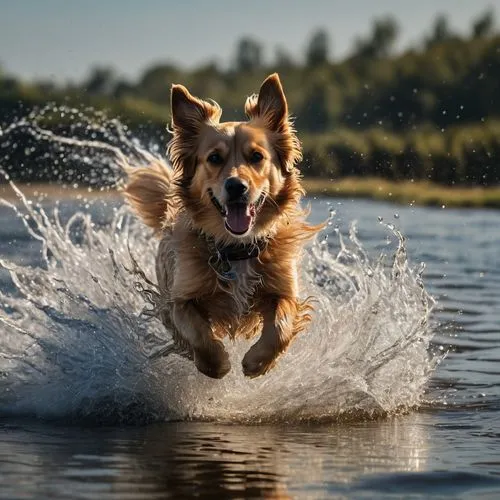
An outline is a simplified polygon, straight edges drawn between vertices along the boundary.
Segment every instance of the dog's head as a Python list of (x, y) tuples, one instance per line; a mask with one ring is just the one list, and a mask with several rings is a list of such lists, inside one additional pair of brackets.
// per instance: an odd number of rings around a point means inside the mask
[(274, 73), (264, 81), (258, 94), (248, 98), (244, 108), (249, 121), (241, 122), (220, 122), (222, 111), (217, 103), (204, 101), (192, 96), (183, 85), (173, 85), (171, 97), (173, 138), (168, 149), (171, 161), (181, 181), (183, 202), (197, 224), (202, 230), (219, 238), (229, 239), (233, 238), (258, 237), (281, 211), (281, 204), (290, 200), (291, 193), (287, 193), (287, 179), (295, 175), (295, 165), (301, 158), (300, 145), (289, 119), (287, 102), (278, 75)]

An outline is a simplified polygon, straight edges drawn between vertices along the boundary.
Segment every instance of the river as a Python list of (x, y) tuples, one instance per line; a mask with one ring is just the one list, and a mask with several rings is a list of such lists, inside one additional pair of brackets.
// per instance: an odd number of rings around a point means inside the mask
[[(360, 200), (312, 199), (312, 220), (319, 221), (335, 211), (321, 244), (332, 257), (342, 248), (336, 229), (345, 236), (352, 221), (357, 219), (357, 238), (369, 260), (357, 264), (370, 278), (379, 254), (388, 254), (387, 276), (398, 245), (397, 230), (404, 234), (403, 251), (412, 276), (398, 288), (388, 288), (381, 274), (376, 292), (386, 296), (371, 324), (364, 323), (369, 338), (397, 326), (408, 339), (411, 324), (426, 323), (418, 337), (428, 331), (432, 341), (418, 350), (393, 353), (376, 381), (367, 377), (379, 352), (372, 346), (357, 351), (351, 346), (365, 341), (356, 319), (369, 305), (359, 302), (353, 315), (337, 319), (326, 315), (327, 303), (321, 300), (314, 332), (305, 334), (273, 374), (251, 382), (236, 372), (228, 382), (207, 382), (184, 361), (141, 369), (146, 358), (139, 356), (137, 337), (125, 338), (124, 328), (161, 337), (161, 325), (143, 326), (139, 305), (130, 317), (124, 312), (134, 304), (143, 305), (142, 295), (115, 270), (115, 297), (108, 288), (107, 265), (100, 260), (111, 246), (116, 257), (125, 247), (123, 229), (111, 225), (119, 210), (119, 202), (62, 202), (58, 208), (63, 222), (78, 210), (92, 215), (92, 222), (80, 222), (92, 236), (75, 233), (71, 246), (58, 242), (57, 224), (44, 221), (52, 269), (43, 263), (43, 243), (32, 236), (11, 207), (0, 207), (0, 257), (18, 278), (13, 280), (5, 269), (0, 275), (3, 298), (2, 352), (0, 414), (0, 498), (69, 498), (132, 499), (200, 497), (227, 498), (497, 498), (500, 494), (500, 237), (497, 212), (488, 210), (409, 207)], [(419, 289), (411, 280), (422, 261), (426, 266), (421, 278), (425, 291), (437, 301), (427, 319), (425, 310), (412, 312)], [(352, 363), (338, 353), (327, 356), (322, 340), (333, 324), (336, 329), (335, 343), (348, 339)], [(155, 255), (146, 242), (129, 230), (130, 249), (144, 259)], [(357, 380), (351, 387), (333, 368), (307, 368), (317, 357), (324, 366), (336, 361)], [(106, 290), (105, 299), (94, 296), (90, 282)], [(329, 261), (316, 256), (305, 267), (326, 265)], [(82, 244), (93, 247), (82, 253), (72, 250)], [(363, 413), (347, 412), (343, 419), (342, 406), (350, 410), (362, 408)], [(95, 269), (93, 282), (84, 275), (87, 269)], [(343, 272), (355, 263), (344, 258)], [(48, 213), (55, 203), (44, 201)], [(367, 407), (377, 418), (366, 418)], [(83, 274), (71, 281), (78, 267)], [(316, 286), (328, 287), (316, 277)], [(99, 330), (99, 342), (90, 333)], [(331, 288), (318, 293), (331, 296)], [(37, 224), (29, 223), (35, 236)], [(357, 287), (367, 285), (358, 277)], [(362, 360), (368, 367), (356, 367)]]

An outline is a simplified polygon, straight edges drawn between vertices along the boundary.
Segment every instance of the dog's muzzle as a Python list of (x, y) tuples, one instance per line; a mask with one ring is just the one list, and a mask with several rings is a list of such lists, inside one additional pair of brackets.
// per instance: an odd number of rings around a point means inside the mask
[(248, 203), (244, 196), (239, 195), (236, 199), (228, 200), (227, 204), (223, 205), (214, 194), (210, 187), (207, 191), (212, 203), (224, 219), (226, 230), (236, 236), (242, 236), (248, 233), (253, 226), (258, 212), (261, 208), (265, 200), (265, 193), (261, 194), (255, 203)]

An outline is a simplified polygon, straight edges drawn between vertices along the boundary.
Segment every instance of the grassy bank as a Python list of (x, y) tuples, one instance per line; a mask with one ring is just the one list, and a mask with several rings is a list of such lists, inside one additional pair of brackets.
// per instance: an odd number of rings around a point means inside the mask
[(303, 182), (309, 195), (353, 198), (362, 198), (383, 201), (389, 201), (401, 204), (411, 204), (429, 206), (463, 207), (479, 207), (500, 208), (500, 186), (487, 188), (475, 187), (447, 187), (423, 181), (412, 181), (395, 182), (377, 178), (345, 178), (337, 180), (330, 180), (318, 178), (306, 178)]
[[(369, 199), (381, 201), (387, 201), (402, 204), (410, 204), (426, 206), (467, 207), (477, 207), (500, 208), (500, 186), (488, 188), (470, 187), (446, 187), (428, 182), (421, 181), (409, 182), (411, 181), (395, 182), (377, 178), (345, 178), (337, 180), (332, 180), (317, 178), (304, 178), (303, 183), (309, 196), (322, 196)], [(29, 200), (39, 200), (44, 198), (55, 199), (68, 199), (83, 200), (108, 197), (120, 198), (121, 194), (116, 190), (106, 188), (102, 190), (94, 190), (84, 187), (76, 189), (68, 186), (64, 187), (58, 184), (38, 183), (31, 184), (16, 184)], [(11, 201), (16, 200), (17, 196), (10, 186), (6, 184), (0, 184), (0, 197)]]
[[(110, 198), (108, 197), (118, 198), (122, 196), (118, 190), (109, 188), (95, 189), (88, 187), (82, 187), (74, 188), (65, 184), (47, 183), (27, 183), (15, 182), (16, 186), (28, 200), (37, 201), (43, 201), (44, 199), (55, 200), (68, 200), (73, 199), (79, 201), (85, 201), (98, 198)], [(19, 198), (15, 190), (8, 184), (0, 184), (0, 198), (14, 203)]]

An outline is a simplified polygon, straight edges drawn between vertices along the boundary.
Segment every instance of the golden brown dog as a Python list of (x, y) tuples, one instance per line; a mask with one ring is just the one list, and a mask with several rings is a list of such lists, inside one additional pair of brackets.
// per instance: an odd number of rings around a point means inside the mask
[(306, 327), (310, 319), (311, 306), (308, 300), (299, 300), (298, 266), (302, 247), (322, 226), (310, 226), (305, 221), (306, 215), (299, 205), (303, 193), (296, 164), (301, 160), (301, 148), (288, 114), (288, 106), (278, 75), (274, 73), (264, 81), (258, 94), (247, 98), (245, 109), (248, 122), (220, 122), (222, 110), (215, 102), (207, 102), (194, 97), (181, 85), (173, 85), (171, 95), (173, 138), (167, 147), (173, 170), (159, 163), (131, 170), (125, 190), (127, 200), (146, 224), (154, 229), (161, 239), (156, 262), (157, 276), (162, 297), (168, 306), (162, 314), (163, 323), (174, 331), (174, 338), (189, 350), (199, 371), (210, 377), (221, 378), (231, 369), (228, 356), (221, 339), (225, 336), (250, 338), (262, 332), (260, 338), (245, 355), (242, 364), (244, 374), (252, 378), (266, 373), (296, 335)]

